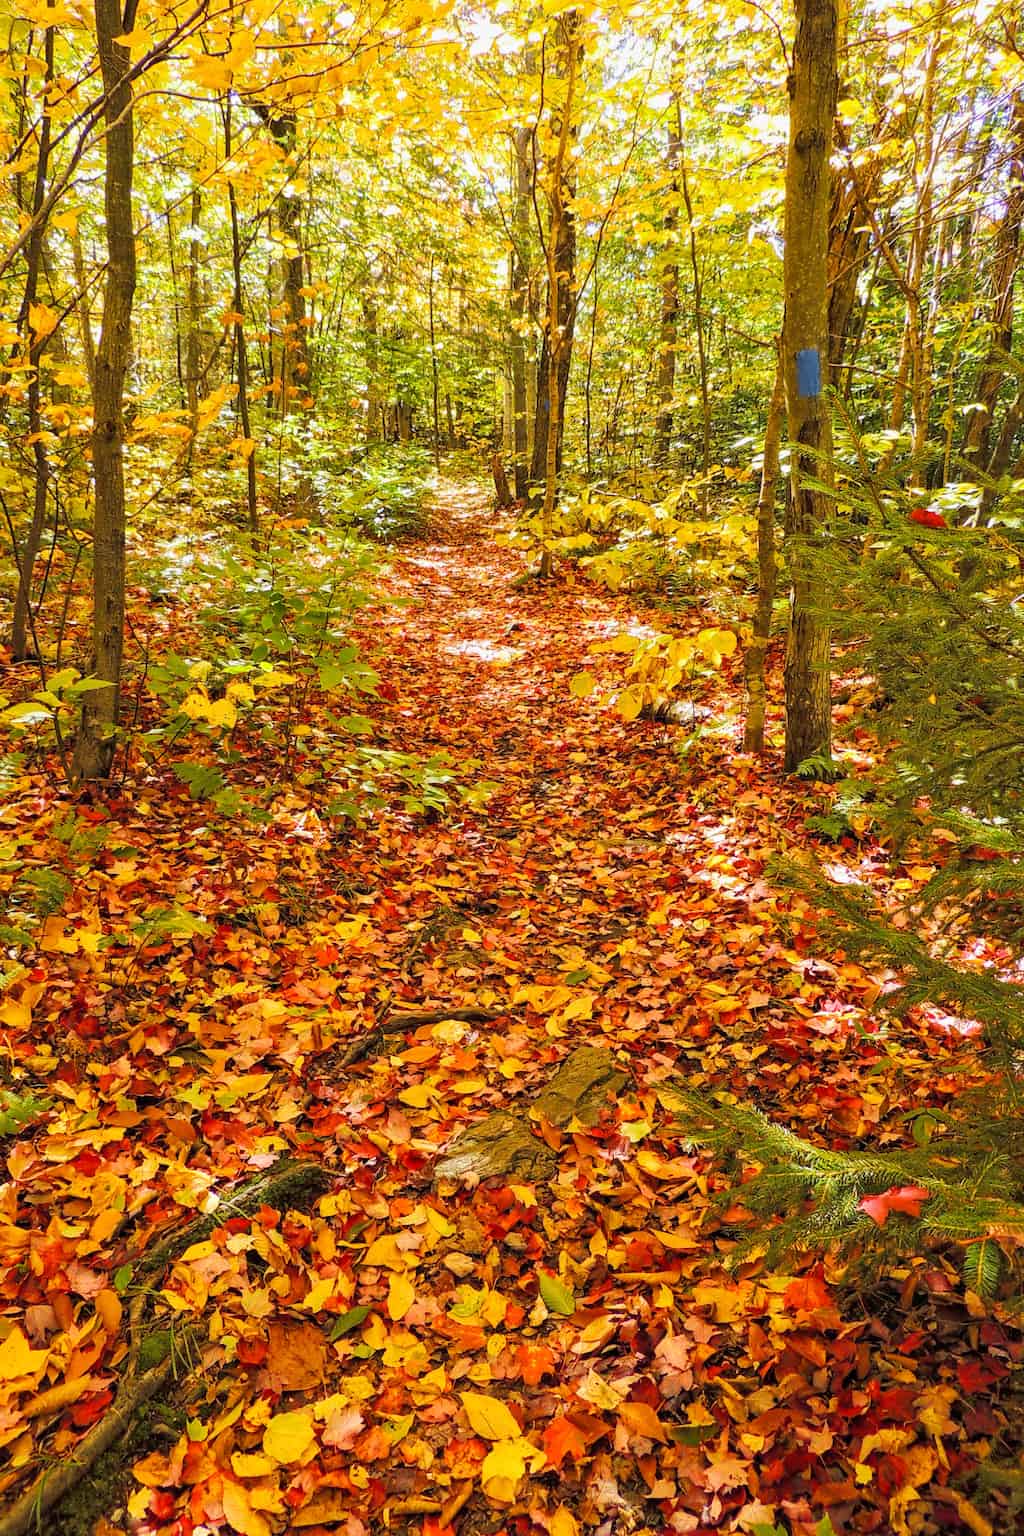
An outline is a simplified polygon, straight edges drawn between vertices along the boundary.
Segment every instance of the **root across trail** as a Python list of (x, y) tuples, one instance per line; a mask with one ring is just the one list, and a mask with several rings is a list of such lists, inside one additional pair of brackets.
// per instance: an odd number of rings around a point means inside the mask
[[(682, 624), (572, 576), (517, 586), (522, 558), (496, 542), (489, 492), (452, 481), (439, 486), (428, 535), (398, 550), (358, 636), (381, 681), (368, 709), (378, 747), (440, 764), (454, 787), (436, 819), (390, 804), (343, 838), (332, 835), (300, 783), (283, 791), (260, 835), (146, 791), (103, 812), (120, 819), (117, 854), (96, 859), (58, 944), (55, 930), (34, 1018), (65, 1032), (52, 1121), (13, 1153), (11, 1200), (0, 1212), (8, 1370), (27, 1380), (0, 1442), (69, 1458), (89, 1434), (114, 1443), (136, 1358), (129, 1328), (133, 1298), (145, 1294), (194, 1337), (194, 1368), (180, 1388), (181, 1434), (153, 1441), (100, 1529), (189, 1536), (201, 1527), (264, 1536), (296, 1530), (442, 1535), (748, 1531), (785, 1519), (791, 1531), (931, 1533), (992, 1530), (973, 1493), (981, 1450), (1009, 1434), (1021, 1338), (1007, 1323), (970, 1317), (952, 1265), (940, 1255), (911, 1259), (863, 1296), (812, 1255), (781, 1276), (754, 1259), (731, 1271), (727, 1261), (751, 1215), (715, 1198), (726, 1176), (673, 1125), (671, 1083), (711, 1084), (820, 1139), (867, 1145), (906, 1137), (905, 1112), (959, 1093), (973, 1043), (918, 1020), (889, 1056), (871, 1015), (879, 980), (818, 946), (812, 913), (770, 884), (768, 861), (807, 842), (813, 792), (739, 752), (741, 672), (727, 664), (702, 705), (703, 735), (683, 753), (672, 723), (621, 720), (602, 705), (622, 659), (589, 649), (618, 633)], [(142, 957), (124, 988), (84, 939), (120, 899), (154, 903), (167, 886), (210, 930)], [(287, 1157), (318, 1170), (308, 1199), (233, 1202), (230, 1193)], [(25, 1499), (30, 1456), (0, 1462), (0, 1503)], [(307, 721), (306, 750), (341, 754), (326, 706)], [(62, 1380), (86, 1384), (33, 1415), (32, 1401)], [(598, 691), (581, 702), (569, 683), (584, 668), (598, 675)], [(25, 1069), (44, 1074), (45, 1054), (24, 1050)]]

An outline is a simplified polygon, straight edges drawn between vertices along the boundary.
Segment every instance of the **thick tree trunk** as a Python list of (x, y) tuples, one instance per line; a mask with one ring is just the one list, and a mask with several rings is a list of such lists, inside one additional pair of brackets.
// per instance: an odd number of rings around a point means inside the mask
[(107, 260), (101, 336), (95, 366), (92, 443), (95, 505), (93, 531), (93, 673), (108, 686), (86, 695), (74, 751), (73, 774), (77, 781), (108, 777), (116, 748), (124, 636), (125, 604), (125, 498), (123, 452), (124, 434), (124, 384), (130, 350), (132, 309), (136, 282), (136, 253), (133, 220), (134, 131), (129, 49), (115, 40), (134, 25), (135, 9), (123, 18), (119, 0), (95, 0), (95, 29), (105, 97), (105, 157), (104, 196)]
[(791, 574), (790, 617), (786, 663), (786, 769), (791, 771), (808, 755), (831, 753), (830, 642), (823, 581), (812, 560), (812, 548), (830, 514), (829, 499), (807, 481), (830, 481), (832, 444), (831, 420), (826, 393), (828, 378), (828, 264), (830, 185), (829, 168), (837, 90), (837, 14), (832, 0), (796, 0), (797, 26), (790, 79), (790, 132), (786, 171), (783, 353), (788, 429), (793, 451), (786, 524), (787, 550)]
[(763, 753), (766, 704), (765, 663), (777, 583), (777, 568), (775, 542), (775, 507), (779, 469), (781, 433), (785, 404), (785, 383), (781, 345), (765, 432), (757, 517), (758, 590), (753, 625), (753, 633), (744, 657), (747, 703), (743, 747), (746, 752)]

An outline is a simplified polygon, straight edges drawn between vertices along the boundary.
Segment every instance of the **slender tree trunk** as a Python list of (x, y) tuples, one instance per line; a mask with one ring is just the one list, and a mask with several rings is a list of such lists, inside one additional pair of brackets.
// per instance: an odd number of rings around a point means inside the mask
[[(242, 271), (242, 252), (236, 192), (230, 175), (227, 181), (232, 247), (234, 334), (238, 416), (244, 447), (246, 470), (246, 502), (248, 528), (255, 538), (259, 531), (257, 484), (256, 447), (252, 432), (248, 390), (249, 386), (248, 355), (244, 321)], [(231, 101), (227, 97), (222, 108), (225, 137), (225, 161), (230, 160), (232, 149)]]
[(191, 433), (187, 449), (187, 462), (191, 464), (199, 416), (200, 386), (202, 371), (202, 309), (200, 291), (200, 275), (201, 245), (199, 235), (199, 223), (202, 207), (202, 189), (196, 185), (192, 191), (190, 214), (190, 233), (187, 284), (187, 326), (185, 380), (187, 412)]
[(529, 472), (529, 427), (527, 389), (526, 331), (528, 319), (530, 265), (531, 128), (521, 125), (515, 132), (513, 141), (515, 186), (513, 218), (513, 239), (511, 273), (511, 324), (510, 345), (512, 384), (514, 479), (515, 497), (524, 503), (528, 494)]
[(829, 499), (807, 482), (831, 480), (832, 423), (826, 395), (828, 358), (828, 264), (830, 185), (829, 166), (837, 92), (837, 14), (832, 0), (796, 0), (796, 31), (790, 80), (790, 129), (785, 188), (784, 321), (783, 344), (788, 430), (793, 449), (786, 524), (787, 550), (791, 574), (790, 617), (786, 663), (786, 769), (791, 772), (806, 756), (831, 752), (830, 643), (823, 580), (810, 555), (830, 514)]
[(115, 40), (136, 23), (134, 4), (123, 17), (119, 0), (95, 0), (95, 29), (105, 97), (105, 159), (104, 194), (107, 266), (100, 342), (96, 358), (92, 442), (94, 485), (93, 562), (93, 673), (107, 686), (86, 695), (74, 751), (73, 774), (77, 781), (108, 777), (116, 748), (124, 638), (125, 588), (124, 385), (130, 349), (132, 309), (136, 282), (136, 256), (133, 217), (134, 128), (129, 49)]
[[(50, 475), (42, 428), (39, 368), (49, 333), (37, 334), (31, 330), (31, 310), (37, 299), (38, 281), (44, 257), (45, 225), (40, 219), (35, 225), (26, 247), (26, 277), (19, 328), (28, 341), (26, 347), (30, 369), (28, 384), (28, 423), (33, 455), (33, 510), (20, 560), (11, 635), (12, 658), (18, 662), (25, 660), (33, 577), (45, 525)], [(32, 218), (37, 219), (45, 199), (51, 136), (50, 111), (44, 110), (40, 123), (36, 169), (31, 208)], [(53, 76), (54, 43), (53, 28), (49, 26), (44, 33), (44, 101), (48, 103), (48, 88)]]
[(757, 513), (758, 589), (753, 625), (753, 633), (745, 655), (745, 676), (747, 691), (747, 708), (743, 742), (744, 752), (763, 753), (766, 704), (765, 666), (777, 581), (777, 568), (775, 542), (775, 507), (779, 468), (781, 433), (785, 404), (785, 380), (781, 344), (765, 432)]
[(86, 270), (80, 230), (76, 224), (71, 233), (71, 240), (77, 298), (76, 308), (86, 373), (91, 392), (95, 391), (96, 369), (96, 352), (92, 324), (88, 277)]
[(681, 150), (681, 113), (678, 95), (673, 92), (666, 161), (669, 174), (668, 200), (663, 222), (667, 248), (671, 251), (662, 274), (658, 357), (655, 389), (657, 404), (654, 450), (655, 463), (664, 463), (668, 457), (672, 438), (674, 396), (680, 303), (677, 241), (679, 186), (679, 166)]
[(596, 254), (592, 272), (593, 285), (586, 372), (584, 390), (586, 472), (589, 479), (593, 474), (592, 425), (592, 384), (599, 305), (599, 290), (597, 260)]
[(1024, 91), (1018, 90), (1013, 96), (1011, 122), (1011, 150), (1005, 206), (995, 239), (989, 350), (973, 393), (977, 406), (969, 418), (962, 449), (963, 456), (974, 464), (983, 466), (988, 455), (995, 408), (1007, 370), (1006, 356), (1011, 350), (1013, 339), (1016, 280), (1021, 256), (1021, 239), (1024, 222)]
[(364, 292), (361, 298), (367, 380), (365, 439), (369, 443), (380, 441), (382, 436), (381, 399), (379, 373), (378, 305), (375, 296)]
[(440, 469), (441, 437), (440, 432), (440, 399), (438, 361), (436, 345), (434, 302), (434, 259), (431, 255), (429, 267), (428, 292), (429, 337), (432, 375), (432, 407), (435, 466)]
[(170, 272), (173, 307), (175, 361), (176, 376), (179, 390), (179, 402), (181, 406), (187, 406), (187, 400), (185, 378), (185, 362), (182, 332), (182, 310), (179, 283), (175, 235), (172, 212), (170, 207), (165, 207), (164, 214), (167, 232), (169, 268)]
[[(579, 58), (578, 15), (571, 10), (557, 22), (564, 56), (564, 100), (561, 104), (556, 147), (549, 170), (547, 193), (551, 217), (546, 249), (547, 263), (548, 311), (542, 358), (542, 379), (546, 385), (546, 433), (544, 475), (544, 495), (541, 516), (543, 546), (540, 569), (541, 579), (549, 579), (553, 570), (550, 544), (553, 534), (555, 505), (564, 423), (564, 410), (571, 359), (572, 331), (575, 315), (575, 231), (571, 212), (566, 206), (568, 149), (571, 136), (575, 88)], [(542, 415), (540, 398), (538, 402), (538, 447)], [(543, 368), (545, 350), (547, 369)]]
[(699, 381), (702, 405), (702, 478), (700, 504), (703, 516), (707, 516), (709, 492), (708, 479), (710, 467), (711, 425), (706, 329), (703, 301), (703, 286), (697, 249), (691, 198), (685, 160), (681, 156), (680, 163), (682, 192), (687, 216), (689, 244), (694, 298), (694, 321), (698, 354)]
[[(285, 312), (282, 333), (280, 366), (281, 416), (288, 415), (296, 401), (307, 400), (311, 377), (307, 318), (305, 301), (306, 265), (303, 246), (302, 196), (290, 189), (290, 182), (286, 182), (277, 200), (278, 226), (284, 248), (281, 272), (281, 301)], [(297, 117), (294, 111), (275, 112), (273, 108), (260, 104), (256, 109), (288, 162), (294, 162), (297, 142)], [(293, 164), (286, 167), (290, 175), (295, 169)]]

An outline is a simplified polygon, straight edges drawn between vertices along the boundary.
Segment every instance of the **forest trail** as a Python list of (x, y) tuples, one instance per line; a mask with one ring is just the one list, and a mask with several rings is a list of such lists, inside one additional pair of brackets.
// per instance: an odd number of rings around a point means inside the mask
[[(48, 1447), (65, 1454), (108, 1412), (126, 1351), (125, 1318), (140, 1284), (200, 1333), (204, 1369), (179, 1391), (190, 1417), (137, 1444), (126, 1506), (146, 1536), (208, 1523), (249, 1536), (299, 1530), (450, 1536), (750, 1530), (784, 1512), (800, 1534), (831, 1513), (837, 1531), (908, 1531), (906, 1511), (942, 1510), (941, 1530), (965, 1529), (944, 1459), (1000, 1423), (978, 1393), (1007, 1375), (1020, 1347), (997, 1322), (967, 1329), (951, 1265), (922, 1259), (864, 1305), (834, 1288), (817, 1260), (783, 1277), (755, 1262), (728, 1274), (722, 1264), (751, 1218), (712, 1203), (724, 1174), (675, 1131), (669, 1095), (674, 1078), (716, 1085), (817, 1136), (884, 1145), (906, 1137), (903, 1111), (963, 1091), (959, 1065), (972, 1042), (911, 1023), (893, 1069), (869, 1016), (879, 982), (825, 951), (800, 900), (770, 887), (765, 865), (776, 852), (805, 844), (816, 792), (735, 751), (739, 699), (729, 660), (709, 685), (710, 730), (683, 754), (681, 727), (620, 718), (599, 701), (621, 674), (622, 656), (588, 654), (595, 641), (668, 620), (562, 573), (550, 586), (516, 584), (523, 556), (498, 544), (487, 491), (443, 481), (426, 537), (400, 547), (353, 635), (380, 676), (379, 696), (366, 702), (375, 750), (430, 759), (449, 802), (433, 819), (390, 798), (360, 825), (338, 834), (297, 781), (276, 791), (265, 826), (220, 820), (179, 786), (81, 807), (94, 824), (116, 815), (117, 844), (96, 853), (64, 915), (49, 921), (31, 988), (4, 1015), (13, 1031), (36, 1009), (15, 1059), (41, 1079), (52, 1105), (44, 1130), (10, 1152), (11, 1194), (0, 1212), (0, 1276), (11, 1308), (22, 1308), (35, 1389), (68, 1381), (58, 1423), (38, 1410), (3, 1421), (8, 1438), (49, 1427)], [(438, 1158), (468, 1125), (508, 1110), (538, 1156), (475, 1186), (435, 1175)], [(603, 1048), (621, 1075), (587, 1124), (530, 1107), (581, 1045)], [(299, 1210), (239, 1207), (238, 1189), (283, 1154), (317, 1161), (331, 1189)], [(99, 925), (168, 901), (208, 924), (104, 952)], [(212, 1205), (215, 1225), (151, 1276), (145, 1266), (161, 1236)], [(46, 858), (61, 811), (26, 781), (19, 814)], [(323, 694), (312, 702), (302, 749), (350, 754)], [(600, 692), (580, 701), (569, 683), (585, 667), (598, 674)], [(117, 1511), (101, 1488), (93, 1508), (121, 1530)], [(427, 1014), (389, 1034), (396, 1015)]]

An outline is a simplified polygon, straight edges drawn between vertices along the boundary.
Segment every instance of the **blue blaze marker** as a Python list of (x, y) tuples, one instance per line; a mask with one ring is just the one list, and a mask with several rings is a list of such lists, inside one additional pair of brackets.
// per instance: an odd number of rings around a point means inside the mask
[(796, 357), (797, 379), (798, 398), (813, 398), (821, 395), (821, 368), (819, 351), (815, 349), (804, 349), (797, 352)]

